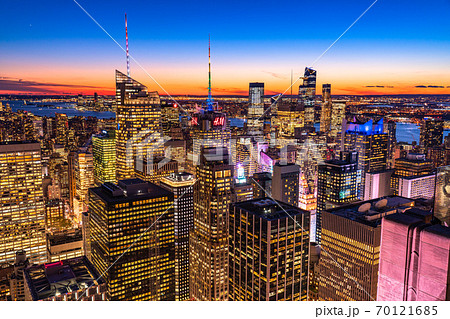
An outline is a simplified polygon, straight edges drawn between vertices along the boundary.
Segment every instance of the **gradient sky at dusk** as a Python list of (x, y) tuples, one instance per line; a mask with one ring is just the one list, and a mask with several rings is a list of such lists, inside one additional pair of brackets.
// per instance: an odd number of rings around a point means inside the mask
[[(97, 1), (77, 0), (121, 45), (125, 46), (124, 13), (128, 14), (129, 45), (131, 55), (171, 94), (207, 94), (208, 34), (211, 34), (212, 48), (213, 94), (248, 94), (248, 82), (265, 82), (266, 94), (284, 91), (290, 84), (291, 68), (296, 79), (374, 0), (334, 1), (233, 1)], [(397, 0), (380, 0), (313, 66), (318, 72), (318, 92), (322, 83), (332, 83), (332, 94), (450, 94), (450, 0), (417, 1)], [(55, 93), (114, 94), (114, 69), (126, 71), (125, 53), (71, 0), (47, 1), (0, 1), (0, 93)], [(166, 94), (135, 63), (131, 61), (131, 76), (162, 94)], [(299, 81), (292, 91), (297, 94)]]

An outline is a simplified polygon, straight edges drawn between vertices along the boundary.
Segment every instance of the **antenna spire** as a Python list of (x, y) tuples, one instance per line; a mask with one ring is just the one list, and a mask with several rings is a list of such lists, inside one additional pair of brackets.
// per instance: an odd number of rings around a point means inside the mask
[(125, 22), (126, 40), (126, 53), (127, 71), (127, 76), (130, 77), (130, 67), (129, 54), (128, 39), (127, 22), (127, 15), (125, 12)]
[(209, 79), (208, 92), (207, 107), (208, 111), (212, 111), (213, 109), (213, 101), (211, 91), (211, 63), (210, 44), (210, 34), (209, 37), (209, 44), (208, 48), (209, 62)]

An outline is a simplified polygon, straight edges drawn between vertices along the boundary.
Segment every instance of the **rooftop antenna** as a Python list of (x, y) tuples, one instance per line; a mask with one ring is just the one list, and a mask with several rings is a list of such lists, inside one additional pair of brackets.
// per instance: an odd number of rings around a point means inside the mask
[(207, 106), (207, 110), (209, 111), (213, 111), (213, 101), (211, 93), (211, 63), (210, 46), (210, 34), (209, 37), (209, 45), (208, 49), (209, 59), (209, 80), (208, 93)]
[(126, 40), (126, 52), (127, 70), (127, 76), (130, 77), (130, 70), (129, 53), (128, 40), (127, 23), (127, 15), (125, 12), (125, 22)]

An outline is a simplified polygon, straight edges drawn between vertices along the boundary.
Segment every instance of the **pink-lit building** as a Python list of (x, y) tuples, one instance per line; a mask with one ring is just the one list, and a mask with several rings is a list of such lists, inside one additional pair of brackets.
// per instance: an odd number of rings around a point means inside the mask
[(391, 215), (384, 218), (382, 224), (377, 300), (382, 301), (437, 301), (450, 300), (450, 228), (437, 224), (431, 213), (416, 208), (412, 208), (404, 213)]

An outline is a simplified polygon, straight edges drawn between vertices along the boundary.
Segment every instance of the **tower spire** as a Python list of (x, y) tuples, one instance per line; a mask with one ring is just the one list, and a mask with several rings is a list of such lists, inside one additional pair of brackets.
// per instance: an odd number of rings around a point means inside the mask
[(125, 22), (126, 40), (126, 52), (127, 70), (127, 76), (130, 77), (130, 70), (129, 53), (128, 40), (127, 23), (127, 15), (125, 12)]
[(208, 48), (209, 62), (209, 81), (208, 90), (207, 109), (208, 111), (212, 111), (213, 109), (213, 101), (211, 91), (211, 64), (210, 45), (210, 34), (209, 37), (209, 44)]

